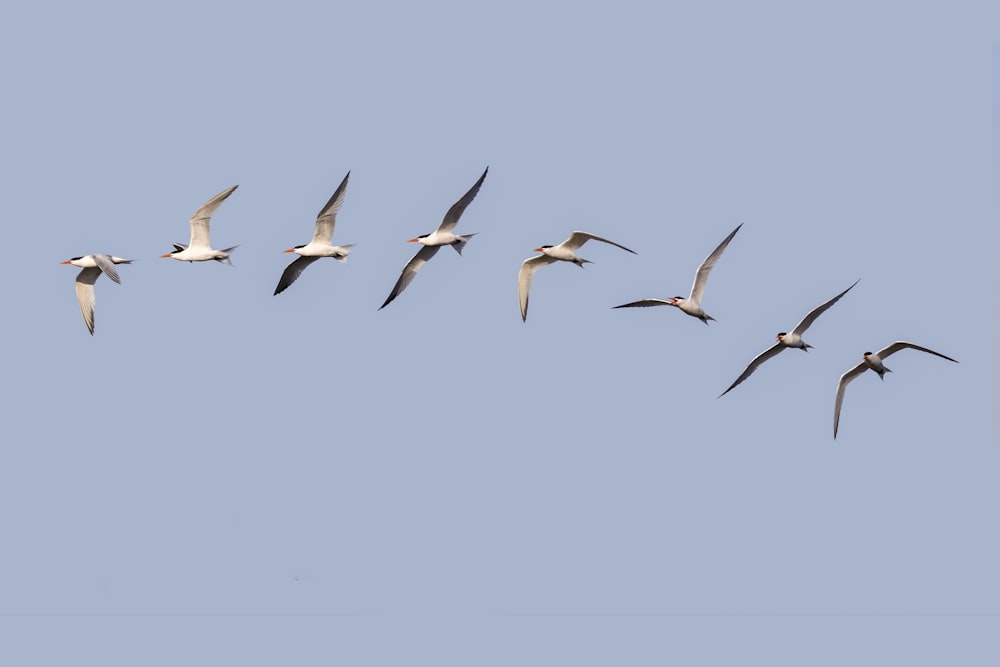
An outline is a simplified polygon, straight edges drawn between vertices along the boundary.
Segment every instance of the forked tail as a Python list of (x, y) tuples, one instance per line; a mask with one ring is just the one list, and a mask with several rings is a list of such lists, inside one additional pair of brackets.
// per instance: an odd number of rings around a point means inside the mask
[(459, 236), (459, 240), (450, 245), (461, 255), (465, 245), (471, 238), (478, 233), (466, 234), (468, 235)]
[(223, 257), (215, 257), (215, 260), (219, 262), (228, 266), (234, 266), (229, 258), (229, 254), (239, 246), (232, 246), (234, 247), (227, 248), (220, 251)]

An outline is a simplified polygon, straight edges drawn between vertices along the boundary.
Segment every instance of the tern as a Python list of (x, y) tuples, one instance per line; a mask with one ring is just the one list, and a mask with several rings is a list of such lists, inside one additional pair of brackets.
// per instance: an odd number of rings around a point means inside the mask
[(841, 376), (838, 384), (835, 403), (834, 422), (834, 439), (837, 435), (841, 408), (845, 391), (848, 384), (867, 370), (871, 369), (879, 375), (880, 379), (884, 380), (884, 373), (893, 372), (882, 363), (885, 358), (903, 349), (913, 349), (934, 355), (952, 362), (959, 363), (955, 359), (921, 346), (906, 341), (896, 341), (875, 353), (865, 352), (863, 356), (863, 361), (847, 371)]
[(92, 254), (73, 258), (60, 263), (83, 268), (76, 278), (76, 293), (81, 312), (85, 323), (91, 335), (94, 335), (94, 313), (95, 299), (94, 284), (102, 272), (116, 283), (121, 284), (121, 280), (115, 268), (115, 264), (131, 264), (133, 260), (105, 254)]
[(190, 262), (214, 260), (232, 267), (229, 255), (238, 245), (221, 250), (215, 250), (210, 247), (210, 232), (209, 228), (210, 218), (221, 204), (239, 186), (234, 186), (215, 196), (198, 209), (190, 220), (190, 240), (189, 245), (174, 243), (175, 251), (162, 255), (161, 258), (173, 258), (177, 260)]
[(719, 396), (723, 396), (746, 379), (763, 363), (776, 355), (786, 348), (798, 348), (806, 351), (813, 346), (804, 342), (801, 336), (818, 317), (833, 305), (856, 285), (860, 281), (855, 281), (851, 286), (833, 298), (810, 311), (796, 326), (790, 333), (781, 332), (776, 335), (777, 342), (754, 358), (730, 387)]
[(530, 290), (534, 272), (540, 267), (559, 261), (565, 261), (573, 263), (583, 268), (584, 264), (593, 262), (577, 256), (574, 251), (578, 249), (589, 240), (598, 241), (612, 245), (636, 255), (633, 250), (614, 242), (587, 232), (579, 231), (574, 231), (567, 240), (556, 246), (546, 245), (534, 249), (542, 254), (527, 259), (522, 263), (518, 276), (518, 292), (522, 321), (526, 321)]
[(330, 199), (318, 214), (315, 225), (314, 236), (310, 243), (285, 250), (286, 253), (296, 253), (300, 256), (286, 267), (273, 294), (278, 295), (294, 282), (309, 265), (323, 257), (330, 257), (345, 263), (353, 244), (335, 247), (332, 243), (336, 216), (343, 202), (350, 173), (349, 171)]
[(474, 234), (456, 235), (453, 231), (464, 211), (477, 195), (488, 172), (488, 166), (481, 176), (468, 192), (449, 209), (436, 231), (413, 238), (406, 242), (420, 242), (423, 246), (404, 267), (390, 294), (379, 309), (383, 309), (405, 290), (415, 277), (419, 269), (435, 255), (441, 246), (450, 245), (461, 255), (463, 247)]
[(701, 306), (701, 300), (708, 277), (712, 269), (742, 225), (742, 223), (728, 235), (719, 245), (701, 264), (696, 272), (689, 298), (678, 296), (667, 299), (649, 298), (613, 307), (617, 308), (665, 306), (675, 306), (688, 315), (699, 319), (707, 325), (710, 320), (715, 322), (715, 319), (706, 313)]

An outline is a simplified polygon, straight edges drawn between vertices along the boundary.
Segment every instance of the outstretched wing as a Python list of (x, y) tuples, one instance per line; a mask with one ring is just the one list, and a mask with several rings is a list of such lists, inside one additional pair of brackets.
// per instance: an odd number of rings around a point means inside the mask
[(911, 343), (903, 341), (897, 341), (877, 352), (877, 356), (883, 359), (903, 349), (913, 349), (934, 355), (947, 360), (957, 363), (957, 360), (924, 347)]
[(195, 247), (210, 248), (210, 236), (209, 225), (211, 217), (225, 199), (232, 194), (239, 185), (236, 185), (220, 193), (201, 206), (190, 219), (190, 227), (191, 233), (189, 247)]
[(751, 361), (741, 374), (730, 386), (727, 390), (720, 394), (720, 398), (742, 382), (747, 378), (764, 362), (781, 352), (784, 346), (779, 342), (761, 353)]
[(332, 244), (332, 237), (334, 232), (335, 222), (335, 218), (343, 203), (350, 172), (348, 172), (330, 199), (319, 213), (316, 222), (313, 239), (313, 243), (323, 243)]
[(416, 275), (418, 270), (438, 252), (440, 246), (423, 246), (404, 267), (399, 278), (393, 288), (390, 294), (379, 309), (380, 310), (385, 307), (404, 291)]
[(467, 206), (471, 203), (478, 193), (483, 183), (488, 172), (488, 166), (476, 183), (472, 186), (468, 192), (449, 209), (438, 228), (437, 232), (450, 232), (454, 229)]
[(671, 305), (669, 301), (661, 299), (651, 298), (632, 302), (613, 307), (612, 309), (634, 307), (647, 307)]
[(320, 258), (317, 256), (300, 256), (288, 265), (284, 271), (275, 290), (274, 295), (281, 293), (297, 279), (305, 269), (308, 266)]
[(94, 314), (95, 300), (94, 284), (101, 274), (101, 269), (97, 267), (83, 268), (78, 275), (76, 281), (76, 293), (81, 313), (90, 334), (93, 335), (95, 319)]
[(112, 280), (121, 285), (121, 281), (111, 257), (111, 256), (104, 254), (94, 254), (92, 256), (98, 268)]
[(848, 384), (854, 379), (863, 373), (868, 367), (865, 362), (862, 362), (844, 373), (839, 380), (837, 390), (835, 402), (834, 425), (834, 438), (836, 438), (837, 434), (842, 403), (845, 391)]
[(539, 267), (553, 263), (557, 260), (543, 254), (526, 259), (522, 264), (518, 276), (518, 295), (522, 317), (522, 321), (526, 321), (530, 290), (534, 273)]
[(839, 294), (828, 301), (815, 308), (804, 317), (796, 326), (792, 331), (795, 334), (801, 336), (808, 328), (819, 316), (833, 305), (856, 285), (859, 281), (856, 282)]
[(598, 241), (615, 246), (619, 248), (627, 251), (633, 254), (638, 254), (632, 250), (624, 246), (617, 243), (590, 233), (581, 231), (574, 231), (567, 240), (560, 244), (566, 248), (575, 251), (589, 240), (593, 240)]
[(699, 267), (696, 273), (688, 301), (693, 301), (695, 304), (700, 305), (706, 282), (712, 269), (742, 225), (743, 224), (739, 224), (702, 263)]

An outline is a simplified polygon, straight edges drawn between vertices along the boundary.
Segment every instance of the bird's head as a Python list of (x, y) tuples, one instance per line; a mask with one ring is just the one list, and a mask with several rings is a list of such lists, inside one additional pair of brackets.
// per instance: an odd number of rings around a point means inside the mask
[(787, 335), (787, 332), (779, 332), (776, 336), (776, 340), (780, 341), (781, 340)]
[(422, 240), (427, 238), (431, 234), (424, 234), (417, 237), (409, 239), (407, 242), (422, 242)]

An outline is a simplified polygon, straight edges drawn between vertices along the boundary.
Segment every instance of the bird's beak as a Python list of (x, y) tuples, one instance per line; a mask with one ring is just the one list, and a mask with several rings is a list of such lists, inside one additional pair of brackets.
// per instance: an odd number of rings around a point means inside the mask
[(172, 253), (168, 253), (163, 255), (159, 256), (162, 258), (170, 258), (172, 255)]
[(539, 247), (538, 247), (533, 250), (536, 252), (543, 252), (543, 248)]
[(293, 249), (287, 249), (282, 251), (282, 252), (287, 253), (295, 252), (295, 248), (291, 248)]
[(419, 238), (412, 238), (407, 241), (408, 242), (419, 242)]
[(60, 262), (60, 264), (71, 264), (71, 260), (68, 260)]

